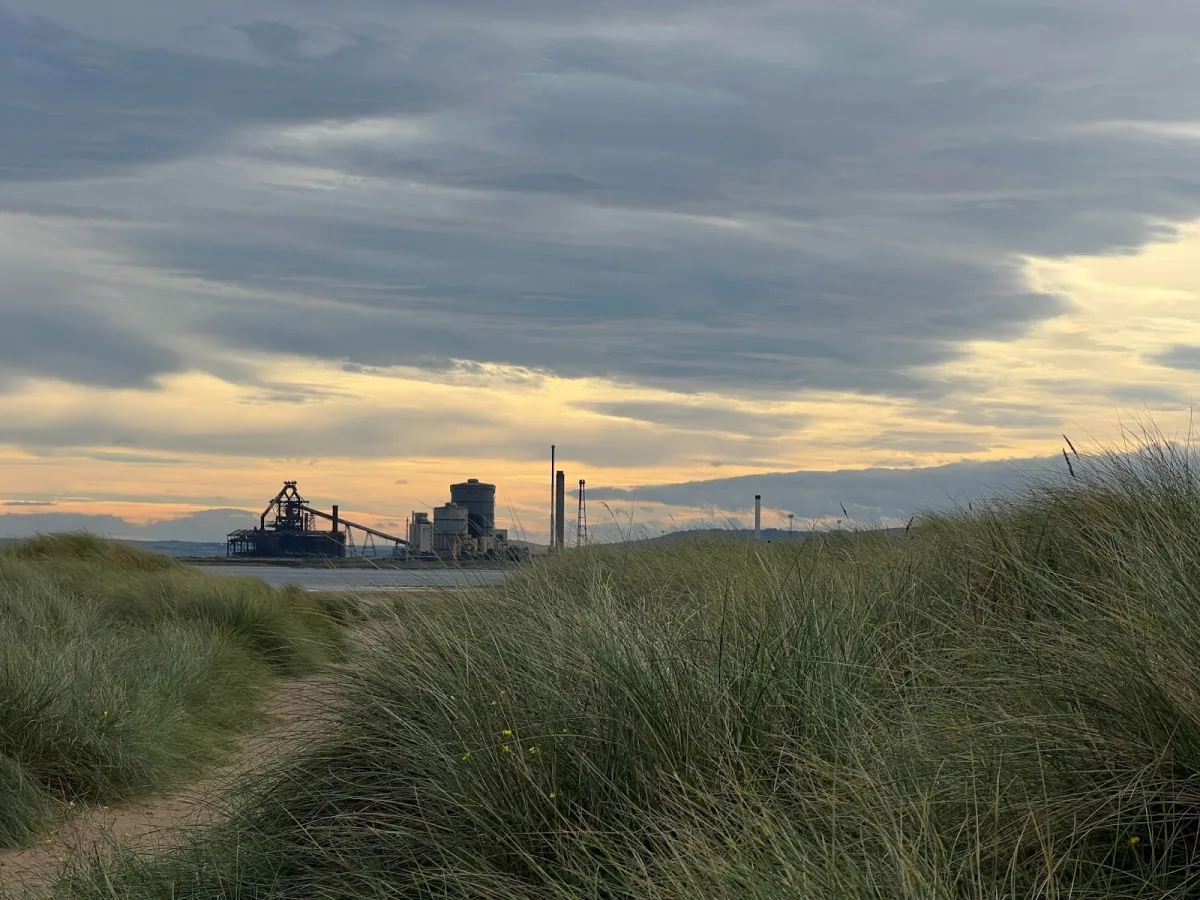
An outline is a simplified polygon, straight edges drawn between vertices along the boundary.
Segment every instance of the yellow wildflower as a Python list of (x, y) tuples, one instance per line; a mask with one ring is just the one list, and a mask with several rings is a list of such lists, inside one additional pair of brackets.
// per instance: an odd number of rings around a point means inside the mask
[(503, 752), (508, 753), (512, 751), (510, 751), (510, 747), (508, 744), (504, 744), (502, 748)]
[(1136, 846), (1140, 841), (1140, 837), (1136, 835), (1129, 838), (1129, 842), (1130, 846)]

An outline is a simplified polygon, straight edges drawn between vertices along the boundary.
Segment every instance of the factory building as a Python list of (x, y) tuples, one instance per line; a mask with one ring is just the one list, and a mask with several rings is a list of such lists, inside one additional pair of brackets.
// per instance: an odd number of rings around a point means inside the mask
[[(230, 532), (227, 537), (227, 556), (259, 558), (339, 558), (347, 556), (365, 555), (368, 548), (375, 550), (375, 538), (394, 544), (393, 556), (405, 542), (403, 538), (341, 518), (337, 504), (328, 512), (317, 509), (301, 496), (295, 481), (286, 481), (281, 490), (268, 504), (261, 515), (258, 527)], [(331, 523), (328, 529), (316, 527), (318, 519)], [(356, 546), (353, 539), (356, 532), (360, 534), (360, 544)]]
[(451, 485), (449, 501), (433, 510), (432, 522), (426, 512), (414, 512), (410, 520), (407, 545), (409, 554), (415, 558), (444, 559), (524, 559), (529, 555), (526, 550), (514, 547), (509, 543), (507, 530), (495, 528), (495, 486), (473, 478)]
[(433, 544), (434, 552), (440, 555), (455, 554), (458, 547), (466, 542), (469, 535), (469, 515), (468, 510), (451, 501), (442, 506), (437, 507), (434, 511)]
[(428, 556), (434, 554), (433, 525), (427, 512), (413, 512), (408, 531), (408, 547), (410, 555), (419, 556)]
[[(324, 558), (377, 555), (376, 539), (392, 545), (390, 556), (394, 558), (428, 560), (504, 559), (518, 561), (528, 559), (528, 550), (509, 545), (507, 531), (495, 527), (495, 486), (473, 478), (450, 486), (450, 501), (433, 510), (432, 520), (427, 512), (413, 512), (404, 538), (343, 519), (336, 504), (329, 513), (315, 508), (301, 496), (294, 481), (287, 482), (262, 513), (258, 527), (231, 532), (227, 538), (227, 555), (235, 557), (268, 558), (291, 557)], [(317, 526), (318, 519), (330, 524), (328, 528)]]

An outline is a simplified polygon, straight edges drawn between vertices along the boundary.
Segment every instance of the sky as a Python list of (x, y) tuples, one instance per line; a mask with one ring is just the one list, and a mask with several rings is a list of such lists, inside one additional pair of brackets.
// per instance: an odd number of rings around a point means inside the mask
[(219, 539), (238, 509), (257, 513), (287, 478), (314, 502), (373, 523), (395, 523), (447, 500), (449, 483), (471, 476), (496, 483), (502, 523), (535, 541), (547, 535), (551, 443), (571, 485), (587, 479), (591, 523), (664, 529), (695, 521), (742, 520), (761, 491), (768, 524), (852, 518), (890, 525), (927, 506), (1005, 488), (1058, 455), (1064, 432), (1081, 445), (1114, 440), (1133, 416), (1186, 429), (1200, 372), (1200, 5), (1191, 0), (743, 0), (420, 2), (273, 0), (0, 0), (0, 534), (68, 523)]

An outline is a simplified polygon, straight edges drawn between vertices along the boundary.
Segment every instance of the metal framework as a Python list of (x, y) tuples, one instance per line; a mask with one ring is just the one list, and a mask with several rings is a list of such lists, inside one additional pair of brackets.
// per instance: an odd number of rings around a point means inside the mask
[[(326, 557), (365, 556), (368, 545), (376, 556), (375, 537), (394, 544), (393, 554), (409, 542), (403, 538), (342, 518), (335, 504), (331, 514), (312, 507), (299, 493), (296, 481), (286, 481), (281, 490), (268, 504), (261, 515), (259, 528), (241, 530), (230, 533), (227, 540), (227, 556), (262, 557)], [(331, 523), (330, 530), (320, 530), (315, 527), (317, 518)], [(363, 532), (358, 547), (354, 540), (353, 531)], [(268, 524), (268, 516), (273, 513), (273, 520)]]

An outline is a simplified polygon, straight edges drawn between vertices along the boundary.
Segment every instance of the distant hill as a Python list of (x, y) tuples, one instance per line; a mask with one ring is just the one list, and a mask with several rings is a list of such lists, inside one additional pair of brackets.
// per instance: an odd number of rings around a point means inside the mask
[[(120, 542), (154, 553), (175, 557), (224, 557), (226, 553), (226, 543), (218, 542), (158, 541), (126, 540)], [(0, 545), (24, 539), (17, 537), (0, 537)]]
[(195, 543), (210, 543), (220, 540), (223, 544), (225, 535), (232, 531), (257, 525), (259, 518), (243, 510), (233, 509), (210, 509), (167, 520), (140, 525), (116, 516), (61, 512), (13, 513), (0, 512), (0, 537), (17, 538), (34, 535), (81, 531), (131, 541), (158, 543), (176, 542)]
[(549, 551), (548, 545), (539, 544), (521, 540), (511, 540), (510, 545), (517, 547), (524, 547), (528, 549), (531, 556), (540, 556), (547, 555)]
[[(706, 528), (704, 529), (688, 529), (671, 532), (661, 535), (620, 542), (617, 544), (646, 545), (665, 545), (694, 540), (753, 540), (753, 529)], [(906, 528), (861, 529), (857, 532), (845, 529), (837, 529), (817, 531), (764, 528), (760, 531), (762, 541), (768, 543), (776, 542), (818, 540), (857, 533), (887, 536), (904, 536)]]

